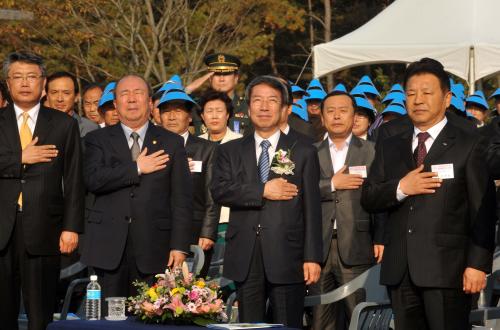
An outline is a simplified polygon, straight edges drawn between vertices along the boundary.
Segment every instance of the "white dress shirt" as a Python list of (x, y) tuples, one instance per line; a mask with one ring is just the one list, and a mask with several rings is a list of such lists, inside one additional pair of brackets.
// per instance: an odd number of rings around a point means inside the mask
[(186, 146), (187, 140), (188, 139), (190, 132), (189, 134), (189, 130), (188, 130), (182, 134), (181, 135), (184, 140), (184, 146)]
[(260, 145), (263, 140), (268, 140), (271, 144), (272, 145), (268, 148), (269, 160), (271, 165), (272, 161), (272, 160), (275, 153), (281, 132), (279, 129), (273, 134), (269, 138), (265, 139), (260, 136), (259, 136), (257, 132), (254, 133), (255, 145), (256, 152), (257, 166), (258, 164), (259, 158), (262, 151), (261, 145)]
[[(328, 137), (329, 149), (332, 162), (332, 166), (334, 174), (336, 173), (345, 165), (348, 149), (352, 139), (352, 134), (350, 134), (344, 142), (341, 148), (337, 148), (336, 144)], [(336, 190), (332, 180), (331, 185), (332, 192)]]
[(131, 135), (131, 133), (135, 131), (135, 132), (139, 134), (139, 136), (138, 143), (141, 150), (143, 145), (148, 126), (149, 122), (146, 122), (143, 126), (136, 130), (134, 130), (127, 126), (122, 123), (121, 124), (123, 130), (128, 142), (129, 149), (131, 148), (134, 142), (134, 140)]
[(286, 135), (288, 135), (290, 130), (290, 126), (287, 124), (286, 128), (281, 131)]
[[(434, 142), (437, 138), (440, 133), (447, 123), (446, 115), (442, 120), (430, 128), (426, 132), (430, 135), (425, 142), (427, 153), (429, 153), (432, 146)], [(424, 132), (414, 126), (414, 130), (412, 142), (412, 155), (414, 152), (418, 145), (418, 133)], [(404, 194), (400, 188), (400, 181), (397, 188), (396, 194), (398, 201), (401, 201), (409, 195)]]
[[(40, 108), (40, 104), (38, 102), (38, 104), (28, 111), (26, 112), (30, 115), (29, 116), (27, 123), (28, 127), (29, 127), (32, 134), (33, 135), (36, 125), (36, 123), (38, 116)], [(25, 113), (25, 111), (20, 108), (14, 103), (14, 107), (18, 128), (19, 132), (20, 131), (21, 127), (23, 123), (23, 113)]]

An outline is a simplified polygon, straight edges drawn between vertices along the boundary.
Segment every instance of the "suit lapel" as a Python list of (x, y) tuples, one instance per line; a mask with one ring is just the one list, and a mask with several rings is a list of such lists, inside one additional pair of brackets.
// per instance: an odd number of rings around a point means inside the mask
[(160, 149), (161, 140), (158, 138), (160, 134), (159, 130), (164, 128), (159, 128), (150, 122), (148, 122), (148, 128), (146, 131), (145, 137), (144, 138), (144, 142), (142, 146), (142, 150), (147, 147), (148, 149), (148, 155)]
[(248, 175), (250, 180), (255, 182), (260, 180), (257, 169), (257, 163), (255, 145), (255, 140), (253, 134), (249, 134), (249, 135), (243, 138), (241, 142), (242, 142), (242, 150), (241, 155), (245, 171)]
[[(280, 149), (289, 153), (288, 156), (293, 162), (294, 152), (293, 148), (295, 145), (295, 141), (285, 134), (281, 132), (280, 131), (280, 136), (278, 142), (275, 152), (275, 153)], [(269, 173), (268, 180), (281, 177), (281, 175), (279, 175), (272, 171), (270, 167)], [(274, 155), (271, 155), (271, 167), (274, 159)]]
[(12, 146), (14, 150), (21, 150), (19, 131), (17, 126), (17, 122), (14, 109), (12, 105), (9, 105), (6, 109), (1, 112), (0, 121), (0, 131), (5, 135), (10, 146)]
[[(110, 133), (110, 143), (117, 153), (121, 156), (127, 159), (132, 160), (131, 153), (130, 148), (129, 150), (127, 139), (123, 130), (120, 123), (110, 126), (109, 135)], [(143, 148), (146, 144), (146, 140), (143, 146)]]
[(425, 158), (424, 161), (425, 168), (430, 170), (430, 166), (434, 164), (444, 152), (453, 146), (455, 142), (456, 133), (452, 126), (448, 123), (447, 123), (435, 140), (432, 145)]
[(359, 150), (362, 146), (362, 144), (358, 137), (352, 135), (351, 141), (349, 145), (348, 150), (346, 157), (345, 164), (347, 167), (352, 166), (356, 166), (367, 165), (365, 164), (361, 164), (361, 159), (362, 155), (359, 151)]
[(319, 147), (318, 154), (319, 159), (320, 167), (324, 172), (324, 174), (328, 177), (332, 177), (334, 173), (333, 172), (332, 161), (330, 152), (328, 139), (324, 139), (321, 143)]
[(42, 106), (41, 105), (33, 135), (33, 138), (38, 136), (38, 141), (37, 145), (43, 145), (47, 137), (50, 133), (52, 128), (52, 116), (51, 111), (57, 111), (55, 110), (49, 110)]
[(413, 126), (412, 126), (400, 135), (399, 146), (394, 150), (400, 154), (400, 156), (406, 165), (408, 169), (412, 170), (416, 168), (416, 164), (413, 155), (412, 145), (413, 135)]

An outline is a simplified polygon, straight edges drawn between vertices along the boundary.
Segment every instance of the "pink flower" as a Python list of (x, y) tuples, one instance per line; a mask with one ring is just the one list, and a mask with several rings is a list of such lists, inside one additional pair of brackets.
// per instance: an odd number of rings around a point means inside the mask
[(182, 302), (181, 298), (177, 295), (175, 295), (172, 297), (172, 301), (168, 306), (167, 304), (167, 308), (174, 312), (174, 316), (178, 316), (182, 314), (184, 311), (186, 307)]
[(198, 292), (194, 291), (190, 291), (188, 296), (189, 300), (194, 301), (196, 301), (199, 297), (199, 296)]
[(155, 313), (154, 309), (154, 305), (152, 303), (145, 301), (144, 301), (141, 306), (142, 308), (145, 312), (145, 314), (150, 316)]

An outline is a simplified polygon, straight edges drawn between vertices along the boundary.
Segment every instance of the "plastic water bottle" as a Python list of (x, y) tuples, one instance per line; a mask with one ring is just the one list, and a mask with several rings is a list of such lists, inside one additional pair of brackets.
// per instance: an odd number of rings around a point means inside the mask
[(101, 316), (101, 288), (97, 281), (97, 275), (91, 275), (90, 278), (91, 282), (87, 285), (86, 302), (86, 320), (100, 320)]

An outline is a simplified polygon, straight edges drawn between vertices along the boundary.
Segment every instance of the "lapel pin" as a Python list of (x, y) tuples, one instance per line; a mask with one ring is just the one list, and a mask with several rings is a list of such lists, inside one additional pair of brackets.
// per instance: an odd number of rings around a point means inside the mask
[(447, 146), (447, 143), (445, 142), (443, 142), (443, 146)]
[(154, 140), (152, 142), (154, 145), (158, 143), (156, 142), (158, 141)]

